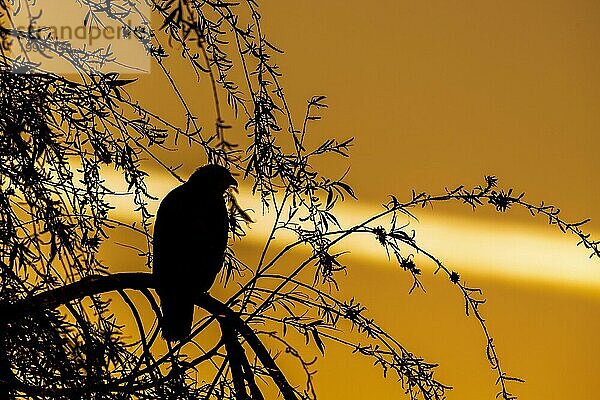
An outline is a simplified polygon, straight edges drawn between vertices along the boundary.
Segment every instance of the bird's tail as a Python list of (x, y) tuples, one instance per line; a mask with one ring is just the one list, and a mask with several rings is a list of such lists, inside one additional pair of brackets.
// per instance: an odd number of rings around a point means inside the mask
[(163, 338), (168, 341), (180, 341), (190, 334), (193, 321), (194, 303), (181, 298), (181, 296), (178, 297), (166, 295), (160, 296), (161, 302), (162, 318), (161, 325)]

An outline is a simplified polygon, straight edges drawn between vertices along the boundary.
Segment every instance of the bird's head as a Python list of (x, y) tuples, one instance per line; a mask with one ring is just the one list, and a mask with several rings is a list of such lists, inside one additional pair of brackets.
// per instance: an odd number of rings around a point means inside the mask
[(222, 195), (229, 187), (237, 187), (237, 182), (226, 168), (214, 164), (210, 164), (198, 168), (190, 177), (187, 184), (197, 188), (203, 192), (214, 192)]

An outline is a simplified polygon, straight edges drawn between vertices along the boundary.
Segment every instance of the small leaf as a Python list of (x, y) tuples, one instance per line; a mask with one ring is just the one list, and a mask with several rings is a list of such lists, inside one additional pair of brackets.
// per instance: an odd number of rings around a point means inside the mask
[(311, 330), (313, 337), (318, 348), (322, 354), (323, 356), (325, 347), (318, 333), (318, 330), (316, 329), (312, 329), (314, 330)]

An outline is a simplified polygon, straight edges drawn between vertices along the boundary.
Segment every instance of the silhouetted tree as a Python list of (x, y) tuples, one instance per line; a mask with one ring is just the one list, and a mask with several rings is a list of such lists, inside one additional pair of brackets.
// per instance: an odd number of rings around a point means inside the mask
[[(492, 368), (496, 371), (500, 398), (515, 399), (509, 386), (516, 378), (505, 372), (482, 314), (482, 290), (464, 285), (459, 275), (424, 247), (403, 223), (412, 218), (411, 209), (456, 200), (473, 208), (490, 205), (500, 212), (519, 206), (574, 235), (597, 257), (599, 245), (580, 229), (585, 222), (566, 223), (555, 206), (527, 202), (523, 195), (499, 188), (493, 176), (471, 189), (461, 186), (435, 195), (413, 191), (406, 201), (392, 195), (381, 212), (354, 226), (343, 226), (336, 218), (336, 204), (356, 195), (344, 179), (327, 176), (312, 166), (327, 154), (346, 158), (353, 139), (326, 138), (319, 146), (306, 140), (308, 130), (326, 104), (324, 95), (310, 98), (302, 124), (295, 125), (280, 83), (280, 73), (272, 58), (279, 50), (263, 35), (257, 3), (253, 0), (239, 2), (186, 0), (74, 0), (88, 10), (84, 23), (88, 29), (103, 17), (112, 20), (144, 47), (158, 73), (164, 75), (184, 114), (183, 122), (153, 110), (133, 94), (136, 82), (99, 68), (119, 64), (110, 51), (96, 52), (59, 40), (34, 24), (38, 16), (31, 13), (29, 30), (14, 25), (13, 13), (30, 13), (28, 0), (2, 1), (0, 87), (0, 397), (47, 399), (263, 398), (277, 392), (285, 399), (316, 399), (312, 362), (304, 357), (305, 348), (295, 348), (291, 331), (297, 332), (322, 353), (328, 341), (340, 343), (359, 355), (372, 358), (385, 374), (394, 373), (410, 399), (444, 399), (448, 386), (434, 378), (435, 365), (414, 354), (379, 326), (357, 300), (337, 298), (336, 275), (346, 270), (343, 247), (348, 236), (363, 235), (373, 238), (414, 282), (413, 289), (421, 288), (421, 270), (412, 254), (423, 254), (465, 299), (466, 311), (480, 323), (487, 345), (486, 354)], [(156, 283), (149, 272), (116, 273), (97, 256), (102, 243), (112, 238), (116, 229), (125, 229), (145, 240), (135, 271), (151, 265), (153, 216), (148, 208), (147, 168), (158, 166), (183, 183), (171, 150), (185, 148), (197, 153), (198, 164), (218, 163), (241, 177), (274, 218), (271, 232), (254, 261), (239, 259), (229, 247), (225, 255), (223, 282), (235, 282), (240, 288), (223, 302), (200, 291), (194, 302), (207, 313), (196, 321), (189, 337), (171, 346), (162, 340), (158, 322), (146, 327), (140, 309), (150, 308), (160, 320), (160, 308), (153, 290)], [(214, 101), (215, 123), (203, 126), (192, 110), (186, 88), (198, 79), (209, 82)], [(16, 47), (34, 47), (48, 57), (60, 58), (71, 65), (78, 74), (61, 76), (10, 50)], [(110, 291), (128, 306), (138, 332), (137, 337), (126, 336), (107, 295)], [(230, 241), (243, 238), (248, 215), (229, 195)], [(131, 200), (140, 221), (132, 225), (114, 216), (112, 203), (119, 196)], [(302, 382), (292, 382), (273, 354), (284, 349), (307, 376)], [(128, 189), (120, 192), (104, 175), (111, 170), (119, 172)], [(244, 130), (233, 130), (223, 121), (229, 112), (244, 123)], [(300, 247), (310, 251), (304, 259), (285, 257)], [(175, 63), (187, 65), (186, 75), (169, 72)], [(149, 4), (155, 24), (135, 6)], [(141, 26), (128, 26), (129, 17), (134, 15), (143, 21)], [(275, 241), (276, 234), (292, 233), (288, 242)], [(198, 346), (196, 353), (180, 350), (189, 344)], [(217, 339), (210, 331), (217, 324), (220, 329)], [(142, 293), (135, 298), (128, 289)]]

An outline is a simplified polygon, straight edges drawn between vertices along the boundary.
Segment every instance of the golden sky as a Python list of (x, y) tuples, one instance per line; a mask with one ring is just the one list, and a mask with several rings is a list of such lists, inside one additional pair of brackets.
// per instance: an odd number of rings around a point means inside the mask
[[(600, 233), (600, 189), (597, 184), (600, 119), (600, 1), (553, 1), (537, 2), (507, 1), (318, 1), (286, 2), (269, 0), (261, 2), (264, 30), (286, 54), (276, 59), (282, 70), (288, 102), (300, 121), (307, 99), (316, 94), (328, 95), (329, 110), (311, 132), (317, 139), (328, 136), (355, 137), (349, 178), (361, 201), (346, 204), (339, 213), (348, 220), (375, 212), (389, 193), (407, 199), (411, 189), (439, 192), (445, 187), (480, 185), (485, 174), (498, 175), (501, 185), (524, 191), (532, 202), (546, 201), (559, 206), (568, 220), (593, 219), (586, 229)], [(523, 212), (500, 214), (485, 209), (474, 213), (464, 206), (444, 205), (419, 213), (421, 223), (412, 225), (424, 244), (469, 283), (484, 290), (488, 303), (483, 307), (504, 368), (528, 382), (513, 387), (520, 398), (534, 400), (575, 398), (592, 399), (596, 394), (600, 348), (596, 336), (600, 319), (600, 261), (589, 261), (587, 252), (540, 217), (534, 218)], [(495, 377), (486, 361), (483, 337), (475, 319), (465, 317), (462, 296), (445, 280), (424, 269), (427, 292), (408, 295), (410, 279), (361, 242), (352, 242), (350, 277), (343, 279), (341, 297), (355, 295), (399, 341), (422, 356), (440, 363), (438, 378), (454, 387), (448, 399), (491, 399), (496, 394)], [(317, 365), (316, 385), (322, 399), (401, 398), (402, 388), (368, 361), (330, 344)], [(182, 112), (163, 94), (164, 86), (151, 75), (140, 79), (148, 103), (174, 115)], [(156, 174), (149, 182), (154, 193), (163, 194), (178, 183)], [(244, 246), (244, 252), (253, 252), (263, 235), (261, 217)], [(251, 206), (256, 202), (243, 186), (240, 201)], [(198, 100), (196, 112), (210, 114)], [(325, 166), (343, 172), (344, 164)], [(233, 122), (235, 132), (241, 133), (241, 122)]]
[[(559, 205), (568, 219), (593, 218), (588, 228), (600, 232), (600, 192), (595, 176), (600, 166), (598, 155), (600, 124), (600, 3), (593, 1), (557, 1), (535, 2), (509, 1), (386, 1), (375, 2), (343, 1), (263, 2), (264, 22), (277, 44), (288, 51), (278, 62), (286, 73), (287, 93), (296, 105), (316, 92), (328, 95), (330, 107), (320, 131), (356, 137), (350, 177), (363, 204), (375, 207), (389, 192), (407, 196), (410, 188), (439, 192), (442, 187), (477, 184), (484, 174), (496, 174), (503, 184), (526, 192), (533, 202), (544, 200)], [(437, 256), (450, 261), (468, 282), (483, 288), (489, 301), (484, 308), (505, 368), (528, 381), (514, 388), (525, 399), (595, 398), (600, 348), (594, 334), (599, 327), (600, 308), (599, 261), (587, 262), (587, 253), (581, 249), (569, 250), (561, 244), (575, 244), (542, 221), (521, 213), (511, 216), (484, 212), (478, 214), (462, 207), (438, 207), (433, 213), (421, 214), (422, 226), (439, 223), (446, 240), (433, 238)], [(460, 296), (443, 282), (427, 279), (428, 294), (407, 295), (408, 280), (390, 267), (361, 261), (347, 287), (367, 303), (371, 312), (404, 343), (441, 364), (438, 375), (456, 388), (448, 394), (449, 399), (491, 399), (496, 390), (483, 353), (483, 340), (475, 322), (463, 316)], [(397, 398), (400, 390), (389, 381), (382, 385), (377, 369), (367, 375), (368, 362), (358, 360), (356, 372), (349, 368), (357, 357), (343, 355), (322, 365), (319, 380), (325, 399)], [(571, 283), (571, 278), (593, 283), (585, 288)], [(595, 268), (595, 279), (584, 271)]]

